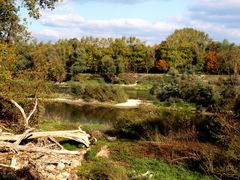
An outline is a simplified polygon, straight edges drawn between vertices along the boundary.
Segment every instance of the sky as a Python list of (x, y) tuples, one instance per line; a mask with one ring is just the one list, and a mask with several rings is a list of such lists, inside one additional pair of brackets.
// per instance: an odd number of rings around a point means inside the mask
[[(157, 44), (164, 40), (177, 29), (188, 27), (194, 28), (209, 34), (210, 38), (216, 41), (221, 41), (225, 39), (240, 44), (240, 0), (66, 0), (56, 4), (55, 10), (43, 10), (41, 18), (37, 20), (29, 19), (29, 30), (36, 39), (40, 41), (56, 41), (63, 38), (80, 38), (84, 36), (103, 37), (109, 37), (134, 36), (140, 38), (150, 44)], [(27, 16), (23, 12), (22, 16)]]

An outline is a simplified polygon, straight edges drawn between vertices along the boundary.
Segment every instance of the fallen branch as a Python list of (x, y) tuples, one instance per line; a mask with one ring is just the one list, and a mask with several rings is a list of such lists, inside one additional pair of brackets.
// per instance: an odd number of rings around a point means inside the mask
[(32, 128), (27, 130), (21, 135), (20, 136), (14, 143), (15, 145), (19, 145), (20, 144), (22, 140), (27, 138), (30, 132), (34, 130), (34, 128)]
[[(44, 137), (57, 137), (74, 140), (75, 141), (83, 144), (87, 147), (89, 147), (90, 143), (89, 139), (90, 137), (90, 135), (80, 129), (79, 130), (67, 131), (55, 131), (37, 132), (30, 132), (26, 134), (24, 134), (26, 140), (27, 139), (34, 139)], [(22, 141), (23, 134), (17, 135), (10, 135), (8, 134), (4, 135), (4, 134), (0, 136), (0, 141), (17, 141), (21, 139)]]
[(14, 149), (18, 151), (36, 152), (39, 152), (49, 154), (62, 154), (77, 155), (81, 155), (82, 153), (83, 152), (76, 151), (60, 150), (48, 149), (40, 147), (32, 147), (21, 145), (15, 145), (12, 143), (4, 142), (0, 142), (0, 146), (4, 147), (5, 149), (8, 148), (11, 150), (12, 149)]

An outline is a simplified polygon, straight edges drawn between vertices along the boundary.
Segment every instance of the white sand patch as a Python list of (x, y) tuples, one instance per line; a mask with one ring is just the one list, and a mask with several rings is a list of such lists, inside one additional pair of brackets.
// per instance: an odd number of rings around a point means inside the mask
[(143, 104), (143, 101), (142, 100), (134, 99), (128, 99), (127, 102), (121, 103), (114, 105), (117, 107), (127, 107), (125, 108), (132, 107), (137, 107), (141, 104)]

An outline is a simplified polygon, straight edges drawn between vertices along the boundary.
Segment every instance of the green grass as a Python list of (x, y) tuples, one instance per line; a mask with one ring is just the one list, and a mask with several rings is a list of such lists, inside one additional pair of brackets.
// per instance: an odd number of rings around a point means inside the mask
[(172, 165), (168, 165), (168, 164), (161, 160), (138, 159), (137, 159), (135, 159), (131, 161), (131, 166), (132, 166), (128, 171), (128, 173), (129, 177), (133, 177), (137, 175), (146, 173), (148, 171), (153, 175), (152, 179), (157, 180), (163, 179), (165, 180), (169, 179), (170, 180), (195, 180), (200, 179), (198, 180), (208, 179), (212, 179), (212, 178), (204, 176), (199, 173), (191, 171), (181, 166)]
[(49, 119), (45, 119), (41, 121), (39, 125), (40, 130), (44, 131), (67, 130), (75, 130), (79, 128), (80, 127), (85, 131), (90, 132), (96, 130), (105, 130), (111, 128), (110, 126), (106, 126), (105, 124), (95, 124), (97, 123), (82, 124), (79, 122), (74, 122), (61, 120)]
[(80, 124), (81, 123), (73, 122), (65, 121), (61, 120), (47, 119), (43, 120), (39, 123), (39, 129), (43, 131), (47, 131), (64, 130), (73, 130), (78, 128)]
[(102, 130), (100, 131), (106, 130), (112, 127), (110, 125), (102, 124), (93, 123), (89, 123), (87, 124), (82, 124), (81, 127), (82, 129), (88, 132), (94, 131), (97, 130)]
[[(165, 162), (157, 157), (145, 157), (142, 151), (142, 146), (137, 142), (124, 141), (120, 140), (115, 142), (99, 141), (96, 145), (91, 147), (91, 150), (87, 154), (87, 160), (83, 162), (82, 167), (78, 171), (78, 175), (81, 177), (89, 177), (95, 173), (109, 175), (109, 177), (114, 176), (121, 177), (124, 172), (127, 175), (129, 179), (145, 179), (143, 178), (138, 178), (143, 174), (149, 171), (152, 175), (151, 179), (156, 180), (166, 179), (173, 180), (195, 180), (214, 179), (211, 177), (205, 176), (197, 172), (192, 171), (188, 169), (183, 166), (177, 165), (171, 165)], [(106, 145), (110, 148), (111, 156), (108, 158), (95, 158), (96, 154), (100, 148), (100, 147)]]
[(60, 141), (60, 144), (66, 149), (70, 151), (75, 151), (79, 149), (84, 148), (84, 145), (79, 143), (73, 142), (75, 141), (67, 140), (63, 140), (65, 141)]

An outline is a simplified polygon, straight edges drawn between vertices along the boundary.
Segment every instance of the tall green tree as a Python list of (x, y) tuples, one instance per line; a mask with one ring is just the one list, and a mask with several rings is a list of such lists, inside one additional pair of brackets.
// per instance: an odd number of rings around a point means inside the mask
[(33, 70), (36, 79), (42, 79), (46, 81), (61, 81), (65, 80), (65, 76), (66, 74), (65, 70), (65, 66), (62, 62), (56, 50), (53, 45), (49, 44), (39, 44), (33, 53)]
[[(26, 8), (28, 12), (29, 16), (38, 19), (40, 16), (40, 9), (44, 9), (48, 8), (49, 9), (53, 9), (56, 2), (60, 1), (58, 0), (18, 0), (20, 1), (14, 0), (0, 0), (0, 41), (3, 41), (8, 43), (10, 42), (14, 42), (29, 36), (29, 33), (27, 33), (26, 27), (21, 21), (19, 17), (18, 13), (22, 7)], [(20, 2), (21, 6), (18, 6)]]
[(167, 37), (167, 38), (163, 45), (164, 48), (162, 52), (162, 57), (159, 59), (164, 59), (168, 61), (168, 62), (172, 67), (179, 68), (188, 68), (195, 67), (195, 69), (199, 71), (203, 70), (204, 66), (204, 60), (207, 46), (211, 40), (207, 34), (203, 32), (196, 30), (192, 28), (185, 28), (177, 30), (174, 33)]
[(0, 41), (3, 41), (7, 43), (11, 43), (19, 40), (26, 36), (27, 36), (26, 29), (26, 27), (20, 23), (20, 19), (18, 16), (18, 9), (14, 0), (0, 0)]
[(82, 73), (86, 71), (87, 70), (87, 66), (86, 57), (85, 49), (81, 48), (78, 40), (76, 39), (72, 39), (70, 42), (72, 46), (72, 50), (73, 49), (66, 64), (67, 66), (67, 71), (68, 75), (67, 78), (69, 80), (73, 77), (79, 73)]

